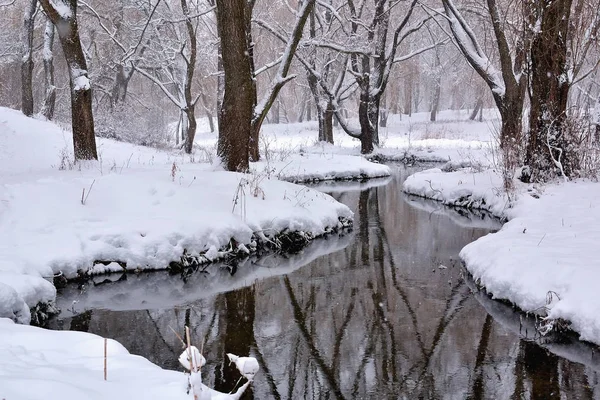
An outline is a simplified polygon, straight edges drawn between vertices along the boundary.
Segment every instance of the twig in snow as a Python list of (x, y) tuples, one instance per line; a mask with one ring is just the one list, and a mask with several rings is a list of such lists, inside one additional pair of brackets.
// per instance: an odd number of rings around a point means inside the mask
[(95, 179), (94, 179), (91, 184), (89, 190), (88, 188), (87, 196), (85, 193), (85, 188), (83, 188), (82, 193), (81, 204), (84, 205), (86, 204), (87, 200), (95, 182)]
[(539, 246), (544, 239), (546, 235), (545, 233), (540, 240), (537, 245), (539, 248)]

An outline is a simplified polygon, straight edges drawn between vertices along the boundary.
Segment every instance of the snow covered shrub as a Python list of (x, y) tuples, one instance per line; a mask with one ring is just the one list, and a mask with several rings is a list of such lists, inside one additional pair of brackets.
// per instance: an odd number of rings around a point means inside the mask
[(58, 169), (62, 171), (63, 170), (71, 170), (74, 168), (75, 164), (74, 156), (73, 155), (66, 146), (60, 150), (59, 154), (59, 158)]

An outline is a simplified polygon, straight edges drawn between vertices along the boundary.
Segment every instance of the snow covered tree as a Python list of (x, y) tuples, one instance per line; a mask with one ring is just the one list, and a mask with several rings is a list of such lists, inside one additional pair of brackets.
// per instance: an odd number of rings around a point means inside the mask
[(560, 174), (569, 176), (573, 171), (576, 161), (567, 157), (575, 155), (567, 149), (568, 145), (563, 129), (567, 114), (567, 104), (571, 80), (568, 71), (568, 37), (572, 0), (539, 0), (533, 8), (533, 19), (537, 28), (534, 32), (531, 49), (530, 98), (531, 103), (528, 141), (525, 162), (532, 170), (532, 178), (537, 180), (541, 175), (556, 168), (560, 169)]
[[(287, 38), (285, 47), (278, 63), (277, 71), (262, 99), (254, 107), (251, 125), (251, 133), (249, 145), (250, 157), (251, 161), (258, 161), (260, 157), (259, 150), (259, 136), (261, 127), (276, 99), (284, 85), (294, 79), (296, 75), (290, 74), (290, 69), (295, 54), (303, 34), (304, 27), (317, 0), (300, 0), (292, 30)], [(262, 71), (271, 66), (266, 66), (251, 72), (254, 78)], [(254, 64), (252, 56), (252, 52), (249, 52), (252, 59), (251, 65), (254, 69)], [(248, 31), (251, 27), (247, 25)]]
[(39, 0), (46, 14), (56, 28), (69, 71), (71, 98), (71, 116), (75, 159), (80, 160), (98, 159), (97, 155), (94, 128), (94, 122), (92, 110), (92, 96), (91, 85), (87, 69), (87, 62), (81, 44), (77, 19), (77, 0)]
[[(509, 185), (512, 178), (512, 170), (522, 161), (518, 149), (522, 142), (522, 116), (527, 84), (527, 76), (524, 72), (528, 64), (527, 54), (529, 47), (530, 38), (525, 33), (512, 47), (507, 35), (507, 29), (508, 21), (500, 16), (499, 8), (496, 0), (487, 0), (487, 12), (492, 23), (496, 49), (499, 58), (500, 70), (498, 70), (482, 47), (474, 31), (452, 0), (442, 0), (446, 19), (449, 25), (455, 43), (471, 66), (480, 76), (490, 88), (495, 102), (501, 116), (500, 141), (504, 165), (504, 175), (505, 185)], [(522, 26), (529, 22), (527, 18), (521, 18)]]
[(256, 75), (273, 65), (255, 69), (249, 22), (254, 2), (246, 3), (234, 0), (216, 0), (219, 37), (221, 41), (221, 48), (228, 50), (221, 53), (224, 73), (224, 90), (223, 99), (219, 113), (219, 130), (218, 153), (229, 171), (244, 171), (248, 169), (249, 160), (259, 161), (259, 136), (262, 125), (283, 86), (296, 76), (289, 73), (293, 58), (301, 38), (304, 26), (316, 0), (305, 0), (300, 4), (294, 25), (282, 55), (274, 65), (278, 65), (276, 74), (262, 99), (257, 103)]
[(43, 53), (42, 55), (44, 68), (45, 88), (45, 97), (40, 112), (47, 120), (52, 120), (54, 116), (56, 97), (56, 89), (54, 79), (53, 47), (54, 43), (55, 28), (52, 22), (48, 18), (46, 21), (44, 34)]
[(22, 103), (21, 108), (23, 113), (27, 116), (32, 116), (34, 109), (33, 86), (32, 82), (34, 65), (33, 58), (33, 42), (35, 18), (37, 7), (37, 0), (28, 0), (27, 2), (23, 20), (23, 46), (21, 66), (21, 75)]

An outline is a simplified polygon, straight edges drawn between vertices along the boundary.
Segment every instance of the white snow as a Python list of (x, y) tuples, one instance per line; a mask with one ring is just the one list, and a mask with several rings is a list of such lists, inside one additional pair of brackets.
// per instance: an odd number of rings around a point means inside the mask
[[(581, 339), (600, 344), (600, 292), (597, 287), (600, 276), (600, 261), (597, 256), (598, 243), (600, 243), (600, 228), (596, 222), (600, 220), (600, 208), (597, 201), (600, 195), (600, 184), (582, 181), (547, 186), (539, 200), (523, 192), (511, 213), (511, 218), (498, 233), (488, 235), (466, 246), (460, 254), (475, 279), (497, 298), (510, 300), (523, 310), (547, 315), (550, 319), (561, 318), (570, 321), (574, 330), (581, 334)], [(552, 300), (546, 308), (548, 298)]]
[(133, 274), (120, 281), (123, 273), (93, 277), (90, 283), (80, 288), (71, 286), (64, 288), (56, 303), (61, 312), (61, 316), (71, 317), (91, 309), (123, 310), (159, 309), (181, 307), (215, 295), (251, 285), (255, 282), (271, 277), (289, 274), (320, 257), (340, 250), (348, 246), (354, 238), (350, 233), (346, 235), (334, 235), (326, 239), (317, 239), (311, 242), (297, 254), (288, 255), (270, 254), (258, 259), (252, 257), (240, 261), (236, 273), (232, 275), (228, 269), (218, 264), (213, 268), (208, 268), (202, 273), (192, 274), (185, 279), (166, 279), (160, 274)]
[(456, 171), (446, 172), (439, 168), (433, 168), (413, 174), (407, 178), (403, 184), (403, 190), (407, 193), (436, 200), (448, 205), (485, 210), (502, 217), (509, 205), (509, 200), (506, 194), (502, 189), (502, 180), (498, 173), (491, 169), (480, 170), (472, 168), (463, 168)]
[(82, 91), (89, 90), (91, 86), (90, 81), (88, 77), (84, 75), (80, 75), (74, 79), (74, 90), (77, 91)]
[(259, 370), (259, 365), (257, 360), (253, 357), (240, 357), (231, 353), (227, 353), (229, 360), (236, 365), (236, 367), (241, 374), (249, 380), (253, 380), (255, 375)]
[(388, 166), (371, 162), (361, 157), (349, 155), (342, 155), (330, 153), (302, 153), (296, 154), (292, 154), (282, 159), (260, 161), (252, 164), (252, 169), (256, 171), (267, 171), (275, 176), (279, 179), (298, 183), (303, 182), (335, 180), (363, 179), (385, 177), (390, 176), (391, 172)]
[[(191, 399), (191, 395), (186, 394), (187, 376), (180, 372), (164, 370), (142, 357), (131, 355), (120, 343), (109, 339), (107, 343), (107, 380), (104, 382), (104, 339), (96, 335), (81, 332), (63, 331), (51, 331), (30, 326), (16, 324), (5, 318), (0, 318), (0, 358), (2, 366), (0, 374), (0, 398), (25, 400), (32, 399), (56, 400), (87, 399), (94, 400), (117, 399), (178, 400)], [(217, 392), (203, 385), (203, 389), (211, 395), (211, 400), (240, 398), (236, 394), (232, 395)]]
[(69, 5), (63, 0), (50, 0), (49, 2), (51, 6), (55, 9), (62, 19), (66, 20), (71, 18), (72, 16), (72, 11)]
[[(54, 299), (55, 291), (50, 281), (55, 274), (61, 273), (70, 279), (82, 272), (96, 273), (117, 271), (166, 268), (171, 261), (179, 260), (184, 251), (194, 256), (208, 251), (208, 259), (214, 260), (222, 256), (232, 240), (248, 249), (254, 248), (258, 239), (266, 240), (283, 231), (301, 231), (310, 237), (316, 237), (340, 226), (340, 219), (353, 219), (352, 211), (326, 194), (255, 172), (247, 175), (224, 172), (217, 165), (190, 163), (185, 156), (107, 140), (98, 140), (98, 146), (102, 161), (73, 165), (70, 134), (50, 123), (24, 117), (17, 111), (0, 108), (0, 282), (14, 289), (22, 301), (31, 306)], [(343, 162), (329, 170), (312, 169), (311, 174), (335, 177)], [(362, 168), (369, 165), (363, 158), (353, 157)], [(373, 164), (373, 168), (380, 169), (381, 165)]]
[[(489, 163), (492, 157), (491, 152), (497, 142), (495, 133), (500, 124), (497, 110), (487, 109), (483, 113), (483, 122), (469, 120), (470, 110), (444, 110), (439, 113), (436, 122), (429, 122), (430, 113), (415, 113), (411, 116), (390, 114), (387, 123), (387, 127), (379, 127), (380, 146), (375, 149), (374, 155), (389, 160), (441, 161), (458, 160), (468, 157), (484, 163)], [(315, 154), (329, 159), (328, 166), (337, 155), (360, 155), (360, 142), (344, 133), (341, 128), (333, 128), (334, 145), (317, 141), (318, 133), (318, 125), (316, 121), (281, 124), (264, 124), (261, 132), (260, 145), (263, 163), (270, 161), (272, 167), (285, 167), (284, 171), (294, 170), (291, 166), (285, 166), (291, 160), (303, 160), (300, 155)], [(217, 141), (217, 132), (210, 133), (207, 118), (198, 118), (198, 131), (195, 139), (196, 147), (213, 154)], [(174, 133), (177, 126), (176, 122), (170, 125), (169, 132)], [(358, 125), (357, 118), (350, 118), (351, 125)], [(344, 162), (347, 169), (355, 167)]]
[(562, 319), (571, 323), (571, 328), (580, 334), (581, 339), (600, 344), (600, 292), (597, 288), (597, 283), (600, 279), (600, 261), (597, 256), (598, 243), (600, 243), (600, 207), (597, 200), (600, 196), (600, 184), (582, 180), (564, 183), (553, 183), (543, 187), (524, 184), (515, 180), (515, 188), (510, 201), (502, 187), (502, 180), (498, 173), (488, 168), (479, 172), (471, 168), (464, 168), (451, 172), (445, 172), (438, 168), (415, 173), (405, 181), (403, 188), (406, 192), (440, 201), (447, 204), (488, 210), (498, 217), (510, 219), (499, 232), (488, 235), (466, 246), (460, 254), (467, 268), (477, 282), (497, 299), (504, 299), (513, 303), (525, 312), (531, 312), (546, 318), (542, 331), (551, 328), (557, 319)]

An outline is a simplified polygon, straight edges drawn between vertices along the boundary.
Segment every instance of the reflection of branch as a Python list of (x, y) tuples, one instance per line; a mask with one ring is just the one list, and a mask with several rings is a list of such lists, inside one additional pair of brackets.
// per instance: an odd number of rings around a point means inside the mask
[[(297, 366), (299, 358), (299, 341), (300, 341), (298, 337), (296, 337), (296, 342), (293, 348), (293, 354), (292, 365), (288, 374), (288, 377), (297, 376)], [(288, 388), (287, 399), (293, 399), (294, 387), (297, 379), (288, 379)]]
[[(261, 369), (265, 373), (267, 382), (271, 390), (272, 395), (275, 399), (279, 400), (282, 398), (278, 392), (275, 380), (258, 345), (256, 339), (253, 334), (253, 344), (256, 357)], [(291, 377), (291, 375), (289, 380), (293, 380)]]
[(167, 348), (175, 355), (176, 355), (180, 352), (176, 351), (171, 345), (170, 346), (163, 336), (156, 322), (151, 315), (149, 310), (146, 310), (147, 315), (155, 329), (156, 329), (158, 336)]
[(334, 347), (332, 362), (334, 375), (339, 375), (340, 355), (340, 349), (342, 341), (348, 325), (351, 319), (354, 310), (355, 302), (355, 297), (357, 292), (357, 288), (353, 288), (351, 292), (351, 301), (349, 306), (345, 317), (341, 326), (336, 336)]
[(375, 349), (375, 337), (374, 332), (377, 325), (373, 323), (370, 331), (367, 337), (367, 345), (359, 367), (356, 374), (353, 386), (352, 395), (353, 399), (358, 397), (359, 383), (360, 378), (365, 376), (364, 371), (368, 362), (370, 361)]
[(285, 276), (283, 280), (288, 293), (294, 314), (294, 319), (309, 349), (312, 356), (332, 390), (335, 398), (344, 399), (344, 397), (330, 367), (325, 362), (306, 327), (306, 318), (301, 309), (300, 305), (297, 300), (294, 293), (288, 276)]
[(483, 365), (488, 346), (490, 334), (491, 333), (492, 321), (490, 314), (487, 314), (483, 326), (479, 345), (477, 351), (477, 355), (474, 370), (475, 377), (469, 398), (479, 399), (484, 398), (484, 392), (485, 386), (483, 380)]

